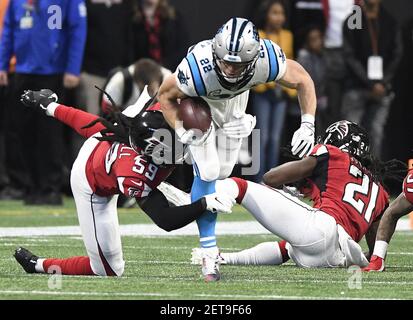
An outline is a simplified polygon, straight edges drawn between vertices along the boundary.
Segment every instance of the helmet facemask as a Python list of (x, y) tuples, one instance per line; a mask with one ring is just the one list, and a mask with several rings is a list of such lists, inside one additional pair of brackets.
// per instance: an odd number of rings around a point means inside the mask
[[(218, 58), (214, 52), (214, 66), (220, 82), (223, 87), (230, 90), (237, 90), (247, 83), (251, 79), (254, 74), (255, 70), (255, 65), (258, 58), (258, 54), (254, 60), (247, 62), (233, 62)], [(223, 70), (231, 68), (236, 69), (237, 72), (234, 72), (234, 75), (228, 74)]]

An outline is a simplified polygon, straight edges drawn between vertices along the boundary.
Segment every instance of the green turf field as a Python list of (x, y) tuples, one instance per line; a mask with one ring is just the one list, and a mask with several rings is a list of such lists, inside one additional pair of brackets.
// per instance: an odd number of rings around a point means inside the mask
[[(0, 299), (214, 299), (375, 299), (379, 298), (394, 299), (413, 299), (413, 232), (398, 232), (391, 244), (387, 261), (387, 272), (378, 274), (362, 274), (360, 289), (349, 289), (349, 278), (353, 288), (355, 283), (346, 269), (333, 269), (306, 270), (297, 268), (291, 263), (278, 267), (221, 266), (222, 282), (205, 284), (200, 276), (200, 267), (189, 264), (191, 249), (197, 245), (197, 238), (193, 236), (179, 236), (157, 237), (128, 236), (122, 238), (126, 265), (124, 276), (119, 278), (85, 277), (63, 276), (61, 280), (47, 275), (27, 275), (14, 260), (12, 253), (17, 245), (23, 245), (40, 256), (66, 257), (85, 254), (82, 241), (79, 236), (8, 237), (0, 238)], [(0, 202), (0, 227), (24, 227), (77, 225), (73, 201), (67, 199), (63, 208), (42, 207), (25, 207), (19, 202)], [(233, 235), (219, 237), (219, 243), (222, 251), (238, 250), (252, 246), (260, 242), (275, 239), (269, 235)], [(149, 223), (148, 219), (136, 209), (121, 209), (119, 215), (121, 224)], [(252, 218), (239, 207), (232, 215), (221, 215), (219, 220), (234, 221), (244, 221)]]

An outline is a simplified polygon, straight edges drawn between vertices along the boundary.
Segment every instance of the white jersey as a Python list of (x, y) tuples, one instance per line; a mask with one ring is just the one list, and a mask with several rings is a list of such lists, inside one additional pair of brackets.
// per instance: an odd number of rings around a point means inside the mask
[(212, 40), (201, 41), (190, 49), (187, 56), (183, 59), (176, 69), (175, 74), (178, 87), (185, 95), (193, 97), (198, 96), (206, 100), (210, 106), (213, 120), (221, 126), (221, 124), (230, 120), (235, 116), (237, 118), (244, 114), (247, 106), (247, 99), (242, 99), (243, 103), (231, 103), (231, 100), (238, 96), (259, 84), (275, 81), (280, 79), (284, 76), (286, 69), (286, 58), (284, 53), (280, 47), (272, 41), (265, 39), (260, 39), (260, 52), (259, 57), (256, 63), (254, 75), (244, 86), (234, 91), (229, 90), (223, 87), (220, 83), (213, 64)]

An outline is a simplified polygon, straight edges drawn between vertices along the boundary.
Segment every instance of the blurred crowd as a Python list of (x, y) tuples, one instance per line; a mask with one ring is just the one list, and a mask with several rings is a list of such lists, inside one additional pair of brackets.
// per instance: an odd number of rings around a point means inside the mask
[[(70, 167), (83, 141), (58, 122), (24, 108), (18, 100), (24, 89), (50, 88), (58, 94), (61, 102), (78, 107), (95, 114), (104, 115), (112, 103), (96, 86), (106, 90), (120, 108), (134, 103), (146, 84), (151, 94), (156, 92), (165, 76), (173, 72), (191, 44), (188, 40), (188, 25), (184, 24), (180, 12), (165, 0), (0, 0), (0, 199), (24, 199), (26, 204), (37, 205), (45, 204), (58, 205), (62, 203), (62, 191), (68, 187)], [(270, 39), (280, 45), (288, 58), (296, 60), (304, 66), (314, 81), (318, 100), (316, 126), (318, 133), (323, 132), (328, 124), (343, 118), (360, 123), (370, 131), (375, 154), (380, 157), (384, 130), (393, 96), (392, 81), (403, 52), (400, 30), (396, 20), (384, 10), (380, 0), (261, 0), (252, 19), (257, 26), (261, 37)], [(251, 92), (248, 112), (257, 115), (257, 127), (261, 130), (260, 169), (254, 180), (260, 181), (262, 174), (282, 161), (282, 149), (287, 139), (290, 121), (299, 121), (299, 110), (296, 92), (273, 83), (256, 86)], [(239, 157), (245, 165), (251, 160), (247, 142)], [(52, 5), (58, 5), (61, 10), (53, 10)], [(185, 174), (191, 174), (191, 168), (186, 168)], [(183, 171), (177, 171), (175, 175), (182, 175)], [(355, 5), (359, 5), (360, 11), (355, 10)]]

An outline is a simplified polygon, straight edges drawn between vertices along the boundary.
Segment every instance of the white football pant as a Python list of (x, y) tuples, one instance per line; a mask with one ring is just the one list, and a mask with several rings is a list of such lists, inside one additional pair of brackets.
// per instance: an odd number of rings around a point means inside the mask
[(86, 178), (86, 163), (91, 153), (99, 141), (92, 136), (83, 145), (73, 165), (71, 173), (71, 187), (75, 201), (80, 226), (83, 240), (88, 254), (93, 272), (97, 275), (103, 276), (110, 275), (122, 276), (125, 264), (123, 257), (117, 209), (117, 203), (118, 195), (107, 197), (102, 197), (94, 194)]
[[(247, 181), (247, 188), (241, 204), (266, 228), (275, 235), (287, 241), (286, 248), (291, 259), (300, 267), (336, 267), (354, 265), (364, 266), (368, 263), (361, 248), (345, 231), (342, 227), (338, 225), (333, 217), (322, 211), (312, 208), (284, 191), (278, 190), (262, 185)], [(236, 198), (240, 188), (235, 188), (235, 182), (231, 178), (217, 182), (217, 192), (227, 192)]]
[[(220, 128), (223, 124), (221, 120), (217, 122), (214, 116), (214, 112), (212, 112), (213, 118), (213, 127), (211, 133), (203, 144), (199, 146), (190, 145), (191, 154), (194, 165), (194, 175), (196, 175), (205, 181), (213, 181), (229, 177), (238, 159), (239, 151), (240, 151), (243, 139), (239, 138), (230, 138), (224, 135)], [(224, 122), (229, 122), (241, 117), (245, 114), (248, 101), (249, 90), (239, 95), (227, 100), (207, 100), (213, 111), (215, 102), (221, 108), (224, 106), (229, 110), (226, 114), (228, 118)]]

